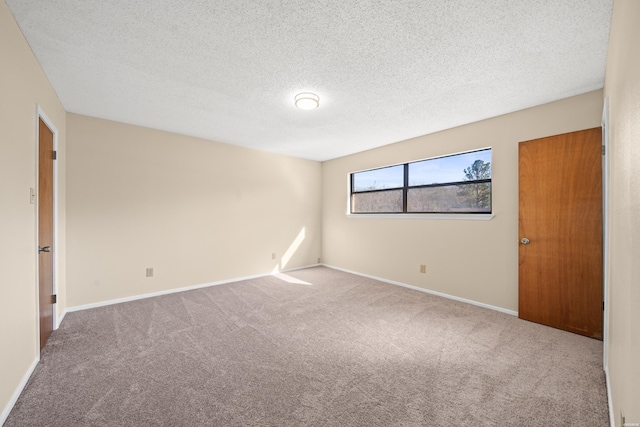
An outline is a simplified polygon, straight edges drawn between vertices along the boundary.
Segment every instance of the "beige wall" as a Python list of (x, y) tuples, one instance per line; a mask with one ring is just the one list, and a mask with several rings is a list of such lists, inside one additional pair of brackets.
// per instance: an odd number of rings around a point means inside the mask
[(605, 83), (605, 96), (609, 98), (610, 174), (610, 275), (609, 305), (610, 309), (609, 360), (608, 367), (611, 385), (614, 418), (617, 426), (621, 426), (621, 410), (625, 413), (627, 423), (640, 423), (640, 334), (637, 329), (640, 321), (640, 191), (640, 65), (638, 50), (640, 43), (640, 0), (616, 0), (614, 4)]
[[(67, 115), (68, 147), (68, 287), (67, 304), (71, 307), (247, 276), (271, 273), (275, 268), (287, 269), (316, 264), (321, 253), (320, 163), (114, 122), (72, 114)], [(154, 278), (145, 278), (146, 267), (154, 268)]]
[(14, 394), (39, 353), (39, 343), (37, 317), (36, 222), (35, 205), (30, 204), (29, 190), (36, 187), (36, 104), (49, 117), (59, 132), (59, 149), (61, 156), (58, 162), (59, 174), (59, 259), (58, 284), (61, 297), (57, 308), (59, 313), (64, 312), (65, 263), (64, 256), (65, 240), (64, 182), (65, 113), (61, 104), (17, 26), (4, 0), (0, 4), (0, 151), (0, 286), (2, 293), (0, 300), (0, 325), (2, 329), (0, 351), (0, 424)]
[[(525, 140), (600, 126), (602, 110), (602, 91), (595, 91), (587, 94), (402, 142), (323, 163), (323, 260), (326, 264), (455, 296), (510, 310), (517, 310), (518, 195), (517, 191), (518, 169), (518, 142)], [(366, 218), (347, 217), (348, 173), (355, 171), (481, 148), (492, 146), (493, 166), (493, 219), (489, 221), (436, 219)], [(419, 273), (419, 264), (426, 264), (426, 274)]]

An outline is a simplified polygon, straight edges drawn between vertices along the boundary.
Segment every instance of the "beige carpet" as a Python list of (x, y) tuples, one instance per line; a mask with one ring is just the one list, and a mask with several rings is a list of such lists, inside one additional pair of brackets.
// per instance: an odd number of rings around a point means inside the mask
[(319, 267), (292, 272), (287, 276), (261, 278), (68, 314), (43, 351), (41, 361), (6, 422), (7, 426), (473, 426), (608, 426), (608, 410), (601, 356), (602, 342), (520, 320), (512, 316), (325, 268)]

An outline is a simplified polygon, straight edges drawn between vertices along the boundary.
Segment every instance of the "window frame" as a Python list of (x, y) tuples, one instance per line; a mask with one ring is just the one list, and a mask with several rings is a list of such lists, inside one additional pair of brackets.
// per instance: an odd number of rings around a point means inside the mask
[[(422, 218), (445, 219), (474, 219), (485, 220), (494, 218), (493, 207), (493, 147), (485, 147), (476, 149), (439, 156), (430, 157), (413, 161), (382, 166), (374, 168), (351, 172), (348, 175), (348, 191), (347, 216), (351, 217), (388, 218)], [(432, 184), (409, 185), (409, 165), (425, 161), (457, 156), (490, 150), (491, 158), (491, 177), (486, 179), (449, 182), (444, 182)], [(489, 211), (454, 211), (416, 212), (408, 211), (408, 194), (411, 189), (445, 187), (465, 185), (474, 185), (488, 183), (490, 184)], [(359, 194), (387, 192), (402, 190), (402, 211), (392, 212), (353, 212), (353, 194)], [(383, 169), (403, 165), (404, 182), (402, 187), (354, 191), (354, 182), (356, 174), (366, 172)]]

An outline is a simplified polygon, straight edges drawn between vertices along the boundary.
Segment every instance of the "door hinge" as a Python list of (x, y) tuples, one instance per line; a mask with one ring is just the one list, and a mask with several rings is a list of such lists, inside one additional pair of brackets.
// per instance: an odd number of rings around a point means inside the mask
[(606, 151), (606, 147), (604, 144), (602, 147), (602, 155), (603, 155), (607, 154), (605, 153)]
[(603, 312), (605, 309), (605, 303), (603, 300), (602, 306)]
[(52, 296), (52, 302), (50, 303), (55, 304), (57, 303), (57, 295), (55, 294), (53, 295)]
[(53, 160), (57, 160), (57, 151), (54, 150), (53, 153)]

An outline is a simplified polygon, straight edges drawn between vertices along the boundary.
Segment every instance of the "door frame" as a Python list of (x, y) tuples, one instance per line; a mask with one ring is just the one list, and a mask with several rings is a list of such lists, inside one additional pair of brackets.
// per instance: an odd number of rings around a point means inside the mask
[(609, 99), (607, 96), (604, 101), (601, 125), (602, 129), (602, 143), (603, 147), (602, 168), (602, 175), (603, 185), (602, 189), (603, 195), (603, 305), (603, 365), (605, 372), (608, 372), (609, 340), (609, 302), (610, 272), (610, 254), (609, 231), (609, 218), (610, 214), (609, 210), (610, 192), (610, 159), (609, 114)]
[[(39, 220), (39, 141), (39, 120), (41, 119), (53, 133), (53, 147), (54, 151), (58, 151), (58, 129), (44, 111), (40, 105), (36, 104), (35, 136), (35, 226), (35, 243), (34, 247), (36, 271), (35, 289), (36, 303), (36, 314), (37, 333), (36, 337), (37, 347), (35, 348), (40, 348), (40, 322), (39, 317), (40, 313), (39, 294), (39, 256), (38, 252)], [(53, 169), (53, 294), (58, 295), (58, 265), (59, 264), (58, 247), (58, 162), (54, 160)], [(58, 305), (57, 300), (53, 305), (53, 321), (52, 330), (58, 329), (59, 321), (57, 310)]]

